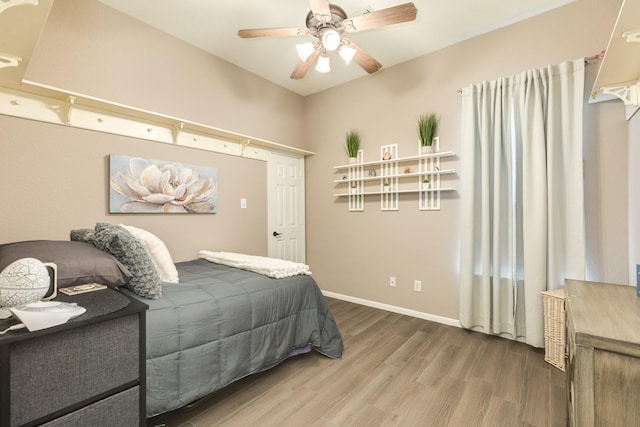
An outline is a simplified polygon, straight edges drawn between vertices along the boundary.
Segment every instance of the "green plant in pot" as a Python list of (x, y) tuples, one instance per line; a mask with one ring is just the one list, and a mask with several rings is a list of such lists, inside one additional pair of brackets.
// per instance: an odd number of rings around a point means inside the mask
[(356, 163), (359, 149), (360, 145), (360, 135), (358, 131), (355, 130), (351, 130), (346, 133), (346, 150), (348, 154), (351, 163)]
[(432, 153), (433, 149), (432, 145), (439, 121), (439, 116), (434, 113), (425, 113), (420, 116), (418, 120), (418, 131), (421, 147), (421, 153), (425, 154), (428, 153)]

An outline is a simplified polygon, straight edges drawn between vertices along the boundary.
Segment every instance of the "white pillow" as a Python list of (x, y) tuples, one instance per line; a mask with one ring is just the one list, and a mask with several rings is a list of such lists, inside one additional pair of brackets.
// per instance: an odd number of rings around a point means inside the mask
[(165, 282), (178, 283), (179, 281), (177, 269), (167, 248), (160, 238), (148, 231), (136, 227), (120, 224), (120, 226), (124, 228), (143, 244), (155, 267), (161, 280)]

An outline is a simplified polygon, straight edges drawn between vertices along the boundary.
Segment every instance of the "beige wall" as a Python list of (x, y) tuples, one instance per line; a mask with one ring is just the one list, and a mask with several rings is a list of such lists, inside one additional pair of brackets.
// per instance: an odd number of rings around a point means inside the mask
[[(266, 226), (267, 205), (265, 180), (266, 162), (164, 144), (21, 119), (0, 116), (0, 145), (1, 149), (0, 186), (8, 203), (0, 203), (0, 243), (23, 240), (42, 239), (69, 240), (69, 230), (76, 228), (93, 228), (96, 222), (122, 223), (145, 228), (165, 241), (175, 261), (195, 259), (199, 249), (222, 250), (267, 255)], [(219, 168), (218, 214), (177, 214), (166, 215), (136, 214), (108, 214), (108, 157), (109, 153), (129, 155)], [(240, 197), (248, 199), (248, 209), (240, 209)]]
[[(444, 193), (441, 212), (418, 212), (416, 195), (402, 195), (398, 212), (380, 212), (379, 197), (367, 197), (365, 212), (349, 213), (344, 199), (334, 199), (334, 165), (345, 164), (344, 133), (353, 127), (361, 131), (366, 160), (376, 160), (380, 145), (398, 142), (401, 156), (417, 153), (415, 121), (420, 113), (434, 110), (442, 115), (439, 133), (442, 149), (457, 151), (458, 157), (448, 163), (458, 174), (445, 178), (455, 187), (460, 183), (459, 156), (460, 100), (456, 90), (467, 85), (535, 67), (595, 54), (606, 47), (621, 0), (579, 0), (558, 10), (467, 41), (305, 99), (124, 16), (95, 1), (57, 0), (25, 77), (41, 83), (317, 152), (306, 160), (307, 261), (323, 290), (454, 319), (458, 317), (457, 293), (459, 193)], [(0, 116), (0, 177), (4, 203), (0, 204), (0, 242), (37, 238), (66, 239), (71, 228), (90, 227), (96, 222), (126, 223), (146, 228), (164, 238), (176, 260), (192, 259), (200, 248), (262, 254), (267, 253), (266, 166), (264, 162), (54, 125)], [(627, 169), (627, 127), (619, 101), (587, 106), (585, 129), (585, 157), (588, 257), (591, 279), (618, 282), (627, 281)], [(108, 215), (107, 210), (107, 157), (110, 152), (219, 167), (220, 182), (218, 215)], [(423, 280), (422, 294), (412, 291), (413, 279)], [(240, 210), (240, 197), (247, 197), (249, 209)], [(593, 78), (598, 64), (588, 66), (588, 80)], [(397, 278), (397, 288), (387, 286), (390, 274)]]
[[(125, 223), (148, 229), (165, 240), (175, 260), (194, 259), (200, 249), (222, 250), (267, 255), (267, 219), (266, 166), (265, 162), (112, 135), (0, 116), (0, 187), (12, 203), (0, 203), (0, 243), (32, 239), (67, 239), (71, 228), (92, 227), (97, 222)], [(29, 81), (104, 100), (212, 126), (296, 147), (303, 146), (303, 98), (128, 17), (96, 1), (63, 0), (55, 2), (24, 77)], [(107, 160), (109, 153), (143, 157), (217, 167), (219, 174), (219, 207), (216, 215), (110, 215), (107, 211)], [(240, 209), (240, 198), (247, 198), (248, 209)]]
[[(630, 146), (627, 136), (627, 124), (625, 118), (624, 106), (620, 100), (610, 102), (586, 105), (584, 127), (584, 173), (587, 256), (587, 279), (622, 284), (628, 283), (627, 267), (628, 263), (628, 199), (627, 195), (629, 186), (629, 172), (627, 159)], [(587, 67), (587, 90), (591, 89), (598, 67)]]
[[(366, 161), (378, 160), (380, 145), (395, 143), (399, 145), (400, 156), (417, 154), (415, 122), (420, 113), (432, 111), (442, 114), (439, 132), (441, 147), (464, 156), (459, 147), (460, 99), (456, 90), (467, 85), (537, 67), (595, 54), (606, 47), (621, 2), (617, 0), (580, 0), (562, 8), (447, 48), (430, 55), (384, 70), (379, 74), (306, 98), (308, 149), (319, 153), (307, 160), (307, 258), (317, 279), (326, 290), (355, 297), (454, 319), (458, 318), (458, 298), (459, 196), (457, 192), (443, 194), (442, 210), (437, 212), (419, 212), (415, 196), (401, 194), (399, 212), (381, 212), (379, 196), (366, 197), (365, 212), (348, 212), (345, 200), (332, 197), (339, 187), (333, 183), (333, 166), (347, 163), (343, 145), (345, 131), (354, 128), (362, 133)], [(626, 244), (617, 244), (626, 237), (626, 165), (619, 160), (626, 158), (626, 129), (621, 105), (587, 106), (588, 114), (600, 123), (597, 134), (588, 136), (587, 158), (598, 157), (587, 164), (585, 172), (589, 178), (587, 194), (589, 257), (597, 272), (592, 278), (615, 281), (626, 280)], [(446, 163), (459, 173), (446, 178), (454, 186), (458, 186), (463, 173), (457, 160)], [(422, 280), (423, 292), (413, 292), (414, 279)], [(391, 275), (397, 277), (397, 288), (388, 287), (388, 282)]]
[(125, 15), (95, 0), (65, 0), (54, 2), (50, 15), (24, 77), (27, 80), (81, 94), (219, 128), (229, 131), (300, 148), (304, 139), (302, 113), (304, 99), (297, 95)]

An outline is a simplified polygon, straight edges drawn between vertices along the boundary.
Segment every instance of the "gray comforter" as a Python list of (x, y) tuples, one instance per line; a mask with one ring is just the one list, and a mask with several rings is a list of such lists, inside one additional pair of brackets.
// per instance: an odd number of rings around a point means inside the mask
[(198, 259), (177, 264), (180, 284), (163, 283), (163, 298), (158, 300), (139, 299), (149, 305), (147, 317), (147, 417), (154, 416), (186, 405), (237, 380), (278, 363), (290, 355), (308, 346), (331, 358), (341, 358), (343, 346), (340, 334), (322, 293), (311, 276), (300, 275), (282, 279), (273, 279), (254, 273)]

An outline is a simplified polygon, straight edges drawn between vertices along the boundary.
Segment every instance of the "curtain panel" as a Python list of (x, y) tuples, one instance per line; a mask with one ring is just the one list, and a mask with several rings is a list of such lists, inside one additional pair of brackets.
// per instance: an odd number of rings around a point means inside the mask
[(467, 328), (520, 340), (537, 347), (544, 346), (541, 291), (563, 287), (564, 278), (584, 279), (585, 265), (584, 210), (582, 155), (582, 114), (584, 90), (584, 60), (580, 59), (463, 88), (462, 111), (462, 137), (460, 299), (460, 322)]

